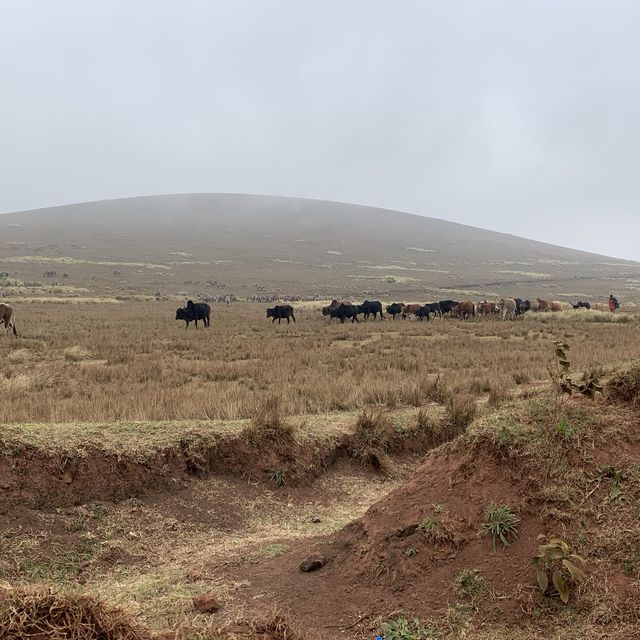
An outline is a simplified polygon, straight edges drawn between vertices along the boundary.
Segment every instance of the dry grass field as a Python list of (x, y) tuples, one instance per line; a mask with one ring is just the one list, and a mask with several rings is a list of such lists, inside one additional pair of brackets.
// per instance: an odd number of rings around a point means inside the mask
[(0, 423), (88, 422), (182, 420), (225, 420), (252, 417), (257, 405), (270, 396), (280, 396), (287, 414), (315, 414), (358, 410), (371, 405), (421, 406), (435, 382), (454, 395), (500, 399), (520, 386), (547, 379), (552, 357), (552, 340), (562, 339), (570, 342), (573, 365), (580, 370), (593, 366), (619, 366), (636, 356), (640, 316), (582, 311), (531, 315), (511, 323), (486, 318), (465, 322), (447, 318), (421, 322), (410, 320), (331, 323), (319, 313), (320, 303), (301, 305), (295, 324), (273, 325), (265, 316), (265, 305), (251, 304), (214, 305), (210, 329), (184, 329), (184, 322), (174, 321), (175, 302), (129, 302), (120, 304), (32, 302), (17, 304), (18, 341), (3, 335), (0, 344)]
[[(549, 388), (549, 370), (554, 368), (553, 340), (568, 341), (573, 371), (597, 370), (605, 379), (637, 358), (640, 316), (581, 311), (530, 315), (510, 323), (492, 319), (331, 323), (319, 313), (320, 303), (300, 305), (296, 324), (271, 324), (260, 304), (213, 305), (211, 329), (194, 329), (174, 320), (175, 302), (102, 302), (15, 300), (19, 337), (0, 334), (0, 615), (5, 638), (23, 638), (35, 632), (29, 620), (47, 620), (52, 638), (77, 624), (75, 637), (94, 637), (77, 620), (89, 616), (107, 639), (160, 637), (190, 640), (245, 638), (369, 638), (385, 629), (389, 639), (464, 638), (638, 638), (637, 588), (639, 575), (637, 501), (640, 495), (637, 418), (633, 379), (619, 386), (623, 404), (560, 399)], [(591, 577), (566, 608), (552, 597), (535, 597), (535, 573), (529, 571), (538, 533), (559, 534), (586, 558)], [(518, 541), (494, 553), (488, 539), (477, 536), (489, 502), (509, 504), (520, 517)], [(298, 563), (318, 548), (329, 564), (316, 574), (300, 574)], [(217, 612), (194, 610), (197, 596), (215, 597)], [(57, 619), (42, 610), (64, 612)]]

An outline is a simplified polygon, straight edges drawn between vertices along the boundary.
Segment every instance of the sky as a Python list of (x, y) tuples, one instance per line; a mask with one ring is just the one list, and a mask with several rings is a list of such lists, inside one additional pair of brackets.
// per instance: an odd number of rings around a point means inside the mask
[(397, 0), (75, 0), (1, 0), (0, 13), (0, 213), (98, 199), (165, 193), (222, 192), (286, 195), (366, 204), (436, 217), (608, 255), (640, 260), (640, 72), (639, 3), (635, 0)]

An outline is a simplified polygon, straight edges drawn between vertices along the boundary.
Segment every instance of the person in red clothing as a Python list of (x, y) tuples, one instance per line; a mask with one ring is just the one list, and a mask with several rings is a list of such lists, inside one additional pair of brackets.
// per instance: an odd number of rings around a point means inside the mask
[(617, 309), (619, 308), (619, 303), (617, 299), (612, 295), (610, 295), (608, 303), (610, 311), (613, 313)]

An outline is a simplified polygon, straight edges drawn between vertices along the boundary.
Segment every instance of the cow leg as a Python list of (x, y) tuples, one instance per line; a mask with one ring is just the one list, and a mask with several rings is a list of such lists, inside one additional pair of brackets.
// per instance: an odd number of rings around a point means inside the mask
[(288, 315), (287, 318), (287, 324), (290, 324), (290, 319)]
[(296, 322), (295, 317), (292, 313), (291, 318), (293, 319), (294, 323)]

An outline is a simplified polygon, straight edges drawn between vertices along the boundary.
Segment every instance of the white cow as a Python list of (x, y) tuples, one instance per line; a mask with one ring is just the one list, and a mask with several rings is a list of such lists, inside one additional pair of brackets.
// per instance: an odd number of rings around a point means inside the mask
[(508, 319), (515, 320), (517, 307), (515, 300), (511, 298), (502, 298), (499, 303), (500, 310), (502, 319), (504, 320)]

